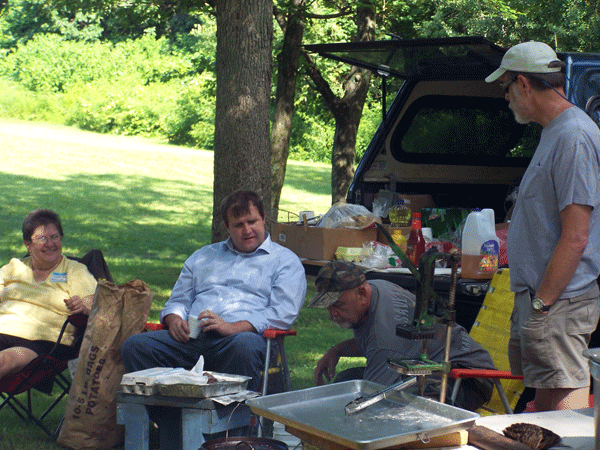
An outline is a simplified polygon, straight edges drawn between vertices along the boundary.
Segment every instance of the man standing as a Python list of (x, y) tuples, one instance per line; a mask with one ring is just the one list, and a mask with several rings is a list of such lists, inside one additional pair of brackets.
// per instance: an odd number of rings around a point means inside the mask
[[(206, 246), (198, 250), (187, 260), (168, 300), (160, 315), (160, 320), (169, 329), (135, 335), (128, 339), (121, 350), (126, 371), (131, 372), (153, 367), (180, 367), (191, 369), (203, 354), (206, 370), (243, 375), (252, 377), (247, 388), (258, 391), (260, 384), (260, 372), (264, 363), (266, 344), (261, 332), (270, 327), (289, 328), (298, 316), (306, 295), (306, 280), (304, 270), (297, 256), (289, 250), (271, 241), (269, 234), (265, 230), (265, 213), (262, 201), (255, 192), (238, 190), (223, 200), (221, 211), (222, 218), (230, 236), (226, 241)], [(190, 339), (189, 316), (197, 317), (203, 324), (197, 339)]]
[[(388, 280), (368, 280), (357, 266), (347, 261), (331, 261), (321, 269), (315, 281), (317, 292), (308, 307), (327, 308), (330, 318), (342, 328), (351, 328), (355, 338), (334, 345), (319, 361), (315, 370), (315, 384), (323, 385), (323, 375), (330, 381), (335, 374), (335, 368), (340, 357), (366, 357), (366, 369), (357, 377), (385, 385), (390, 385), (401, 380), (403, 376), (389, 367), (386, 359), (418, 359), (422, 350), (422, 341), (411, 341), (396, 335), (396, 324), (409, 325), (414, 315), (415, 295)], [(450, 355), (451, 367), (489, 369), (495, 369), (489, 353), (473, 340), (463, 328), (456, 324), (453, 328)], [(470, 410), (475, 410), (490, 400), (493, 387), (488, 380), (464, 379), (455, 405)], [(435, 338), (428, 342), (428, 359), (440, 362), (444, 360), (445, 325), (438, 323), (435, 327)]]
[(564, 89), (565, 77), (561, 70), (563, 64), (552, 49), (544, 43), (531, 41), (515, 45), (506, 52), (498, 69), (486, 78), (486, 82), (499, 81), (518, 123), (536, 122), (543, 127), (540, 141), (521, 183), (507, 238), (511, 285), (515, 295), (515, 305), (512, 317), (509, 353), (512, 374), (524, 375), (525, 386), (536, 388), (535, 400), (527, 408), (538, 411), (583, 408), (588, 406), (590, 375), (586, 358), (582, 355), (598, 322), (600, 310), (597, 280), (600, 270), (600, 150), (600, 131), (594, 122), (581, 110), (566, 99)]

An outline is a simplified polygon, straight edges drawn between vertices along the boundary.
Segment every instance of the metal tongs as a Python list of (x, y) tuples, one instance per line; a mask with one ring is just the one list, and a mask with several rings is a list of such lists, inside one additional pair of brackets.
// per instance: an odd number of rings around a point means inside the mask
[(387, 394), (394, 391), (400, 391), (408, 388), (414, 385), (418, 381), (416, 376), (396, 383), (367, 397), (361, 396), (350, 402), (345, 406), (345, 412), (347, 416), (362, 410), (386, 398)]

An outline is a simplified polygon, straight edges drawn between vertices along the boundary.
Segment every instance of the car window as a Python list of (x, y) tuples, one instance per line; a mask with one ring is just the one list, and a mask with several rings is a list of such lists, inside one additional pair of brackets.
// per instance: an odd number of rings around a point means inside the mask
[(517, 124), (504, 99), (458, 96), (424, 96), (412, 103), (398, 126), (393, 130), (389, 144), (391, 153), (397, 160), (408, 163), (433, 164), (456, 164), (506, 166), (526, 166), (534, 152), (539, 139), (541, 127), (534, 125), (523, 125)]

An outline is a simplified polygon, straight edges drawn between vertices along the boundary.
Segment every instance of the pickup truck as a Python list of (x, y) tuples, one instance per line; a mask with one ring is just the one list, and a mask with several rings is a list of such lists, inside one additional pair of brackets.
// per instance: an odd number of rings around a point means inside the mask
[[(483, 79), (497, 68), (506, 50), (479, 36), (429, 39), (401, 40), (305, 45), (306, 49), (327, 58), (368, 69), (382, 77), (383, 88), (390, 77), (397, 77), (403, 81), (389, 108), (383, 107), (383, 119), (356, 169), (353, 181), (347, 195), (347, 202), (364, 205), (371, 210), (378, 193), (383, 190), (409, 195), (430, 195), (438, 208), (494, 208), (496, 223), (508, 221), (510, 212), (511, 198), (525, 171), (538, 142), (541, 129), (537, 124), (518, 125), (498, 83), (486, 83)], [(586, 111), (600, 125), (600, 54), (559, 53), (559, 57), (566, 62), (566, 95), (569, 100)], [(457, 322), (470, 329), (486, 291), (489, 282), (478, 280), (459, 279), (457, 285)], [(414, 289), (415, 281), (411, 275), (384, 274), (371, 276), (389, 279), (409, 289)], [(447, 295), (450, 277), (435, 277), (434, 286), (439, 295)]]

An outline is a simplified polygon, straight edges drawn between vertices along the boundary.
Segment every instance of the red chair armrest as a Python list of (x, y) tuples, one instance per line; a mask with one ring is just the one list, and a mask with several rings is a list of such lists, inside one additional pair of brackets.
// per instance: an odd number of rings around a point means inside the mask
[(510, 379), (514, 379), (523, 380), (523, 376), (519, 376), (513, 375), (508, 371), (493, 370), (479, 369), (468, 369), (458, 368), (456, 369), (452, 369), (448, 374), (453, 378), (471, 378)]
[(286, 330), (274, 328), (269, 328), (263, 332), (263, 337), (267, 338), (268, 339), (273, 339), (278, 337), (279, 336), (294, 336), (297, 334), (296, 330), (292, 329)]
[(145, 324), (144, 331), (154, 331), (167, 329), (165, 325), (161, 323), (149, 323), (149, 322)]

